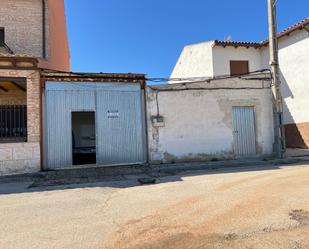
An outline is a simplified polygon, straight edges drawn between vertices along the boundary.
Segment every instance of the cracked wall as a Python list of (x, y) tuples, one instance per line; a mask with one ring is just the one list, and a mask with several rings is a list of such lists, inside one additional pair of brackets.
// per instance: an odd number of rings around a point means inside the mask
[[(263, 156), (272, 154), (273, 150), (274, 131), (273, 124), (273, 107), (271, 90), (267, 88), (263, 89), (225, 90), (197, 90), (175, 91), (160, 91), (158, 94), (159, 114), (163, 117), (164, 121), (161, 125), (154, 125), (152, 117), (157, 115), (156, 87), (147, 88), (147, 105), (148, 111), (147, 115), (148, 123), (149, 155), (151, 163), (165, 163), (230, 159), (235, 159), (232, 117), (232, 106), (253, 106), (255, 113), (256, 147), (258, 155)], [(234, 87), (262, 87), (266, 83), (259, 80), (255, 80), (245, 81), (238, 78), (215, 81), (208, 83), (202, 83), (197, 86), (207, 88), (233, 86)], [(191, 84), (192, 89), (198, 85)], [(164, 86), (159, 86), (159, 89), (164, 89)], [(171, 85), (166, 87), (170, 89)]]

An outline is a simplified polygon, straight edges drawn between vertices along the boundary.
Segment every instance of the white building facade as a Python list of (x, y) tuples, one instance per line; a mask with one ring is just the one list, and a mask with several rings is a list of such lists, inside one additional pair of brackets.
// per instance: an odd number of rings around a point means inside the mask
[(274, 136), (271, 83), (269, 74), (262, 73), (244, 77), (215, 80), (196, 83), (183, 83), (152, 86), (148, 86), (146, 94), (147, 104), (147, 111), (149, 158), (151, 163), (165, 163), (199, 161), (271, 156), (273, 152)]
[[(283, 113), (287, 142), (287, 146), (293, 148), (309, 148), (309, 100), (308, 96), (309, 92), (309, 17), (279, 33), (278, 38), (281, 88), (284, 101), (284, 109)], [(251, 42), (243, 42), (219, 41), (215, 40), (202, 43), (190, 45), (184, 48), (172, 73), (170, 78), (207, 77), (214, 77), (226, 75), (238, 75), (265, 69), (269, 69), (269, 52), (268, 41), (264, 41), (259, 43)]]

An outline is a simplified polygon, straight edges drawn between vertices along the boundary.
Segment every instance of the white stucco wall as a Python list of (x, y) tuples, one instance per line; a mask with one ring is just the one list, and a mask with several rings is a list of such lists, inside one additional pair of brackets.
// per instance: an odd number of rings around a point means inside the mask
[[(279, 61), (281, 73), (281, 85), (282, 95), (284, 99), (284, 115), (284, 124), (301, 123), (309, 122), (309, 115), (308, 111), (309, 103), (309, 48), (309, 35), (307, 31), (303, 30), (299, 30), (293, 32), (290, 36), (286, 36), (279, 39)], [(266, 47), (261, 50), (262, 56), (262, 63), (264, 67), (269, 67), (269, 54), (268, 47)]]
[[(294, 31), (288, 36), (281, 37), (279, 40), (279, 59), (281, 74), (281, 87), (284, 100), (284, 124), (305, 123), (309, 122), (309, 115), (304, 109), (309, 106), (309, 100), (308, 96), (309, 92), (309, 36), (307, 31), (303, 29)], [(249, 60), (249, 72), (269, 68), (269, 55), (268, 46), (258, 49), (254, 48), (236, 47), (238, 48), (227, 46), (228, 47), (215, 46), (213, 41), (190, 45), (185, 47), (175, 67), (171, 76), (172, 78), (191, 77), (209, 77), (225, 75), (230, 75), (230, 60)]]
[[(164, 118), (164, 127), (157, 127), (153, 125), (151, 117), (157, 115), (156, 98), (156, 94), (155, 90), (148, 88), (147, 91), (149, 150), (150, 160), (155, 163), (178, 161), (205, 160), (215, 158), (234, 158), (233, 143), (232, 110), (232, 106), (254, 106), (255, 110), (255, 118), (257, 150), (260, 155), (271, 154), (273, 149), (273, 124), (272, 101), (271, 93), (270, 89), (256, 90), (195, 90), (159, 92), (158, 99), (160, 113)], [(227, 79), (229, 80), (212, 81), (212, 83), (191, 84), (191, 87), (234, 87), (249, 86), (262, 87), (262, 81), (248, 81), (237, 79)]]
[[(176, 64), (170, 77), (171, 78), (194, 77), (213, 77), (213, 64), (212, 51), (212, 47), (214, 43), (213, 41), (210, 41), (202, 43), (185, 46)], [(169, 83), (175, 83), (174, 81)]]
[[(249, 71), (254, 71), (262, 69), (261, 51), (255, 48), (233, 47), (226, 47), (214, 46), (214, 41), (209, 41), (207, 42), (189, 45), (184, 48), (175, 66), (170, 78), (177, 78), (200, 77), (211, 77), (225, 75), (230, 75), (230, 60), (249, 60)], [(176, 82), (169, 82), (172, 83), (178, 83)]]
[(249, 61), (249, 71), (251, 72), (262, 69), (261, 54), (259, 49), (254, 48), (236, 47), (238, 48), (228, 46), (226, 47), (217, 46), (213, 47), (213, 64), (214, 76), (226, 75), (230, 75), (230, 61), (233, 60), (245, 60)]

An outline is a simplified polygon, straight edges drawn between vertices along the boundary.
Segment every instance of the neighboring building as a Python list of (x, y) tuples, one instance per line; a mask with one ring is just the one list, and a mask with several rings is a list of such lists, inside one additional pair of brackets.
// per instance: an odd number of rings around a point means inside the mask
[(149, 155), (149, 160), (153, 163), (164, 163), (230, 159), (252, 157), (267, 157), (272, 155), (274, 139), (272, 93), (270, 87), (270, 74), (261, 74), (247, 75), (240, 78), (231, 78), (205, 81), (197, 83), (184, 83), (150, 86), (147, 90), (147, 107)]
[(145, 75), (139, 74), (105, 74), (63, 73), (43, 70), (37, 66), (39, 61), (35, 58), (14, 55), (0, 57), (0, 175), (28, 173), (38, 172), (42, 170), (51, 170), (78, 167), (82, 165), (113, 165), (146, 163), (145, 123), (143, 90), (145, 86)]
[(38, 66), (38, 60), (34, 58), (22, 56), (0, 56), (0, 175), (5, 174), (17, 173), (36, 172), (40, 170), (40, 162), (41, 154), (40, 147), (41, 137), (40, 133), (41, 121), (41, 112), (40, 97), (41, 93), (40, 74)]
[(39, 60), (39, 66), (43, 68), (64, 71), (70, 71), (70, 58), (64, 6), (64, 0), (1, 0), (0, 13), (0, 53), (5, 54), (26, 55), (40, 59)]
[(81, 165), (113, 165), (137, 163), (146, 163), (145, 111), (143, 94), (146, 80), (144, 74), (97, 74), (69, 73), (70, 68), (69, 51), (63, 0), (1, 0), (0, 13), (0, 175), (27, 173), (37, 172), (43, 170), (77, 167)]
[(0, 13), (0, 174), (35, 172), (39, 171), (41, 166), (42, 152), (42, 90), (41, 77), (40, 73), (42, 69), (46, 69), (66, 71), (70, 71), (70, 62), (69, 51), (63, 0), (1, 0)]
[[(281, 73), (281, 88), (284, 101), (284, 112), (283, 114), (288, 148), (289, 147), (309, 148), (309, 111), (308, 113), (309, 100), (308, 96), (309, 92), (308, 84), (309, 80), (309, 17), (283, 31), (278, 34), (279, 58)], [(258, 42), (243, 42), (221, 41), (214, 40), (202, 43), (190, 45), (184, 48), (172, 73), (170, 78), (207, 77), (213, 77), (225, 75), (238, 75), (269, 68), (269, 54), (268, 41)]]

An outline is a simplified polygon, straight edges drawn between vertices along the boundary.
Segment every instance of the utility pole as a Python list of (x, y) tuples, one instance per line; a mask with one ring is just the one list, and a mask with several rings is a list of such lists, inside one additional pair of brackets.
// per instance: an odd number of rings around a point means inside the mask
[(283, 107), (281, 91), (280, 86), (279, 69), (278, 46), (277, 34), (276, 11), (276, 4), (277, 0), (268, 0), (268, 14), (269, 36), (269, 45), (270, 63), (272, 76), (272, 80), (273, 90), (275, 102), (275, 134), (276, 154), (277, 158), (285, 158), (285, 154), (286, 148), (284, 128), (283, 121)]

